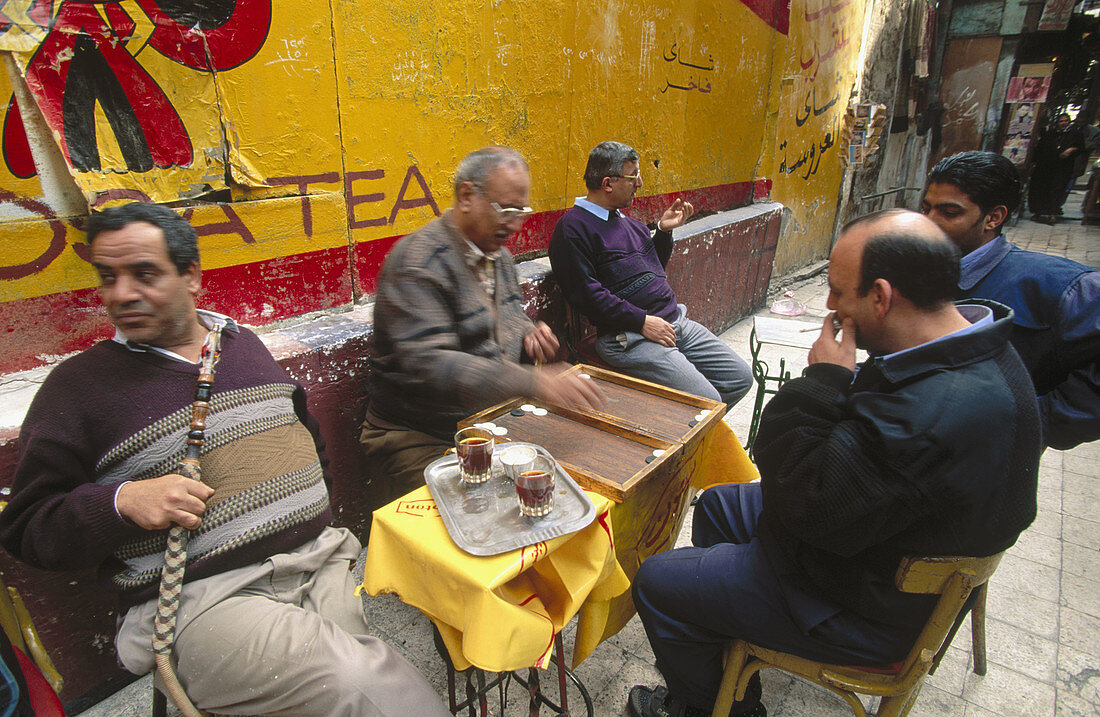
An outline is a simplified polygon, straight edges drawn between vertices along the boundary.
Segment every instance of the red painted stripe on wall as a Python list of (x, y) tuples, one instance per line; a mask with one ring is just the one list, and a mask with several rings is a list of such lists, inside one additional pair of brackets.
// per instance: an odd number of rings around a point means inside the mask
[[(760, 180), (756, 182), (741, 182), (648, 196), (638, 196), (626, 213), (648, 224), (654, 224), (675, 199), (681, 198), (693, 205), (696, 212), (711, 213), (724, 211), (749, 204), (754, 197), (760, 197)], [(377, 290), (378, 276), (385, 256), (402, 236), (394, 236), (355, 244), (353, 262), (357, 285), (361, 294), (372, 294)], [(546, 251), (555, 225), (566, 210), (552, 210), (534, 214), (518, 233), (509, 240), (507, 247), (516, 257)], [(763, 180), (766, 184), (770, 191), (770, 180)], [(767, 196), (766, 189), (762, 196)]]
[(203, 271), (203, 289), (196, 298), (199, 306), (227, 314), (244, 323), (260, 325), (303, 313), (335, 307), (351, 302), (353, 298), (350, 274), (349, 253), (347, 247), (341, 246), (259, 262)]
[[(203, 271), (203, 286), (197, 298), (198, 306), (230, 315), (243, 323), (259, 325), (287, 317), (349, 303), (353, 300), (347, 247), (337, 247), (259, 262)], [(93, 288), (8, 302), (0, 304), (0, 372), (20, 371), (42, 365), (49, 357), (84, 349), (98, 341), (112, 336), (114, 332)]]
[[(374, 294), (384, 257), (401, 237), (396, 236), (354, 244), (350, 254), (347, 247), (337, 247), (252, 263), (203, 271), (203, 287), (198, 296), (198, 306), (231, 315), (243, 323), (261, 325), (292, 316), (347, 304), (353, 300), (353, 276), (360, 295)], [(0, 304), (0, 373), (23, 370), (47, 363), (48, 357), (80, 350), (114, 333), (92, 288)], [(651, 225), (677, 197), (693, 203), (697, 212), (716, 213), (749, 204), (760, 192), (760, 182), (749, 181), (636, 198), (627, 213)], [(509, 249), (518, 256), (545, 251), (554, 227), (565, 210), (554, 210), (537, 213), (509, 243)]]
[(7, 372), (29, 369), (47, 363), (51, 357), (83, 349), (101, 339), (110, 337), (114, 332), (93, 288), (0, 303), (0, 371)]

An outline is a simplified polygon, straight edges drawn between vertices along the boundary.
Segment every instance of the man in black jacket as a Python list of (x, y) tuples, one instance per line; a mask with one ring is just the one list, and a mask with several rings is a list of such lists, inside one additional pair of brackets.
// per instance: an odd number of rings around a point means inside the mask
[[(786, 383), (765, 410), (755, 446), (761, 482), (717, 487), (704, 493), (694, 511), (693, 546), (647, 559), (634, 581), (634, 599), (668, 689), (635, 687), (629, 698), (633, 715), (708, 715), (720, 681), (722, 648), (733, 637), (819, 661), (879, 667), (903, 659), (931, 612), (935, 596), (905, 594), (895, 589), (893, 578), (901, 557), (912, 554), (987, 556), (1010, 547), (1035, 516), (1040, 435), (1037, 405), (1026, 369), (1010, 345), (1011, 311), (993, 302), (953, 305), (959, 270), (957, 250), (927, 217), (904, 210), (890, 210), (855, 221), (845, 228), (830, 257), (828, 306), (832, 311), (810, 353), (805, 375)], [(758, 684), (732, 714), (763, 716)], [(856, 346), (867, 349), (873, 358), (856, 368)]]

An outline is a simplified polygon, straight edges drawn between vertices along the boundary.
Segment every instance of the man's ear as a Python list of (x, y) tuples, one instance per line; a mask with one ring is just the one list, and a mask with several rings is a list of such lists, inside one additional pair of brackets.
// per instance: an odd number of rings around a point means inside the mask
[(461, 211), (468, 211), (474, 196), (478, 193), (476, 188), (470, 181), (464, 181), (459, 186), (456, 192), (455, 208)]
[(201, 269), (199, 263), (196, 261), (190, 264), (183, 274), (185, 280), (185, 284), (190, 294), (195, 295), (201, 286)]
[(894, 296), (894, 291), (892, 286), (886, 279), (881, 278), (876, 279), (869, 292), (875, 317), (880, 320), (886, 316), (892, 307)]
[(988, 230), (992, 230), (1004, 223), (1008, 215), (1007, 207), (1003, 205), (998, 205), (991, 210), (986, 216), (983, 225), (983, 229)]

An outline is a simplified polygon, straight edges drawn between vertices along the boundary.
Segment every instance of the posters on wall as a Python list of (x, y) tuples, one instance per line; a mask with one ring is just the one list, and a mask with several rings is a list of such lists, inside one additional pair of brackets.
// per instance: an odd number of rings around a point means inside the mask
[(1032, 102), (1037, 103), (1045, 103), (1049, 90), (1051, 78), (1049, 75), (1044, 77), (1032, 76), (1023, 77), (1019, 76), (1010, 79), (1006, 97), (1008, 103)]
[(1006, 133), (1002, 154), (1018, 166), (1022, 166), (1026, 163), (1032, 137), (1038, 114), (1039, 104), (1031, 102), (1021, 102), (1010, 105), (1010, 118)]
[(1018, 68), (1016, 76), (1010, 79), (1008, 90), (1006, 94), (1006, 114), (1008, 118), (1002, 150), (1002, 154), (1019, 167), (1023, 167), (1027, 162), (1034, 130), (1043, 104), (1046, 100), (1049, 91), (1053, 67), (1052, 63), (1023, 64)]
[(1075, 0), (1045, 0), (1042, 14), (1039, 21), (1037, 29), (1041, 31), (1060, 31), (1066, 29), (1075, 4)]

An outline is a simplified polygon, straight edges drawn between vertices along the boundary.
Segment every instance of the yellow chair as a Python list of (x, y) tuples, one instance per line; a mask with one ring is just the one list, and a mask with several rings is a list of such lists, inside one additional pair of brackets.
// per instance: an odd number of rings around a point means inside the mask
[[(972, 604), (969, 613), (971, 617), (972, 649), (974, 660), (972, 671), (979, 676), (984, 676), (987, 672), (987, 660), (985, 642), (985, 614), (988, 583), (984, 583), (973, 591), (971, 598)], [(964, 609), (960, 611), (949, 633), (939, 651), (936, 655), (929, 670), (929, 675), (934, 674), (961, 624), (969, 611)]]
[[(935, 667), (961, 622), (966, 602), (973, 590), (980, 589), (974, 609), (975, 672), (983, 675), (985, 670), (984, 629), (984, 585), (995, 570), (1003, 553), (983, 558), (953, 557), (907, 557), (902, 560), (896, 575), (896, 585), (902, 592), (940, 595), (931, 616), (899, 669), (870, 669), (822, 663), (763, 648), (739, 639), (731, 643), (718, 696), (712, 713), (713, 717), (726, 717), (735, 698), (743, 699), (749, 678), (763, 668), (780, 669), (816, 683), (834, 692), (847, 702), (857, 717), (866, 717), (866, 711), (856, 693), (881, 696), (877, 717), (901, 717), (908, 714), (926, 677)], [(979, 644), (981, 662), (979, 671)]]
[(56, 694), (60, 692), (63, 686), (63, 680), (41, 642), (29, 613), (21, 597), (16, 589), (6, 587), (0, 579), (0, 624), (12, 645), (20, 650), (33, 661)]

